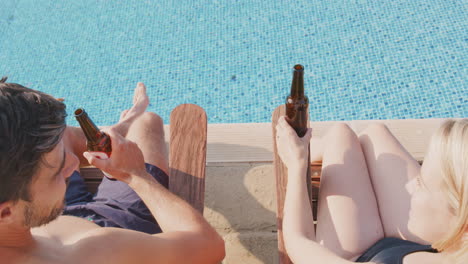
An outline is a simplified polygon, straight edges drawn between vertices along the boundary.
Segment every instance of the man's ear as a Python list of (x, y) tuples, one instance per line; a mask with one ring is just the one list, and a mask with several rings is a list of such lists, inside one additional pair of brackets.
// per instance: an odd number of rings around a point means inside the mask
[(0, 203), (0, 224), (4, 223), (11, 223), (13, 220), (13, 216), (12, 211), (14, 207), (14, 203), (9, 201), (6, 201), (8, 202)]

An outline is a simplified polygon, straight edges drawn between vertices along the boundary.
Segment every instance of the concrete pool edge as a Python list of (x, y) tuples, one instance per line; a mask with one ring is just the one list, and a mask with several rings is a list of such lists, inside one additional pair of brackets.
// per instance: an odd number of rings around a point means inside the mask
[[(273, 146), (271, 135), (272, 133), (271, 123), (231, 123), (229, 124), (208, 124), (207, 153), (207, 164), (218, 163), (270, 162), (274, 161), (272, 152)], [(412, 119), (390, 120), (369, 120), (335, 121), (310, 122), (310, 125), (313, 129), (313, 137), (321, 137), (334, 123), (347, 123), (357, 134), (370, 124), (375, 122), (387, 125), (392, 132), (400, 141), (407, 150), (418, 160), (422, 160), (431, 135), (446, 118), (439, 118), (437, 119)], [(166, 142), (169, 142), (169, 125), (164, 125)]]

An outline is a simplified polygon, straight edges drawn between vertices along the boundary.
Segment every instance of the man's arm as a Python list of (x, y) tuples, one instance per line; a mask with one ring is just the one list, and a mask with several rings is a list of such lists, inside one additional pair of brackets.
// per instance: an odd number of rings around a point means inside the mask
[(171, 264), (182, 263), (201, 264), (220, 263), (225, 256), (224, 241), (199, 213), (184, 201), (166, 189), (154, 180), (144, 180), (135, 184), (135, 191), (141, 196), (152, 212), (157, 211), (154, 215), (163, 230), (161, 234), (150, 235), (135, 231), (117, 228), (98, 228), (81, 235), (79, 240), (71, 245), (71, 259), (80, 260), (76, 263), (111, 263), (115, 264), (134, 263), (148, 264), (153, 263), (160, 263)]
[(134, 231), (109, 229), (105, 228), (93, 231), (93, 238), (102, 241), (110, 241), (115, 247), (116, 252), (120, 252), (124, 258), (126, 254), (138, 257), (143, 256), (148, 257), (134, 263), (219, 263), (225, 256), (224, 241), (208, 223), (201, 214), (180, 198), (169, 191), (155, 180), (151, 175), (146, 172), (143, 155), (136, 144), (124, 138), (112, 128), (106, 131), (111, 136), (113, 152), (111, 158), (104, 160), (98, 159), (86, 151), (85, 155), (90, 164), (94, 165), (119, 180), (127, 183), (143, 200), (161, 227), (164, 233), (151, 236)]
[(96, 228), (82, 235), (79, 240), (69, 244), (67, 259), (73, 259), (75, 263), (101, 263), (124, 264), (131, 264), (135, 263), (148, 264), (162, 263), (167, 264), (184, 264), (188, 263), (193, 264), (216, 264), (220, 263), (224, 257), (224, 250), (220, 252), (221, 245), (213, 247), (207, 247), (207, 243), (204, 242), (203, 234), (195, 232), (185, 232), (187, 231), (163, 233), (155, 235), (150, 235), (135, 231), (117, 228)]

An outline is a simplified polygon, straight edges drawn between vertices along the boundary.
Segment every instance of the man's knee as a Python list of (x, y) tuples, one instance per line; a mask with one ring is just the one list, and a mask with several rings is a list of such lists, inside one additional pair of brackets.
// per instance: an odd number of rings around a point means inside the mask
[(161, 117), (155, 113), (151, 112), (145, 112), (135, 121), (139, 123), (139, 126), (150, 127), (163, 127), (163, 121)]

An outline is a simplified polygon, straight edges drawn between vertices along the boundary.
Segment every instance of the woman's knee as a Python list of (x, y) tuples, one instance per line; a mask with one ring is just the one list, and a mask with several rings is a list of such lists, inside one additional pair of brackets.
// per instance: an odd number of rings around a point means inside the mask
[(333, 125), (329, 132), (330, 135), (334, 138), (338, 138), (345, 137), (343, 138), (350, 137), (356, 137), (356, 135), (354, 131), (345, 123), (335, 123), (337, 124)]
[(363, 149), (369, 151), (374, 151), (376, 143), (378, 145), (383, 143), (388, 142), (393, 139), (392, 135), (386, 124), (376, 122), (371, 124), (362, 131), (359, 135), (359, 141)]
[(369, 137), (371, 138), (380, 137), (383, 135), (390, 133), (389, 129), (388, 128), (385, 124), (376, 122), (374, 122), (366, 127), (359, 135), (360, 139)]
[(343, 123), (337, 123), (331, 127), (324, 139), (323, 143), (326, 148), (349, 148), (349, 147), (359, 143), (357, 136), (353, 130), (347, 124)]

